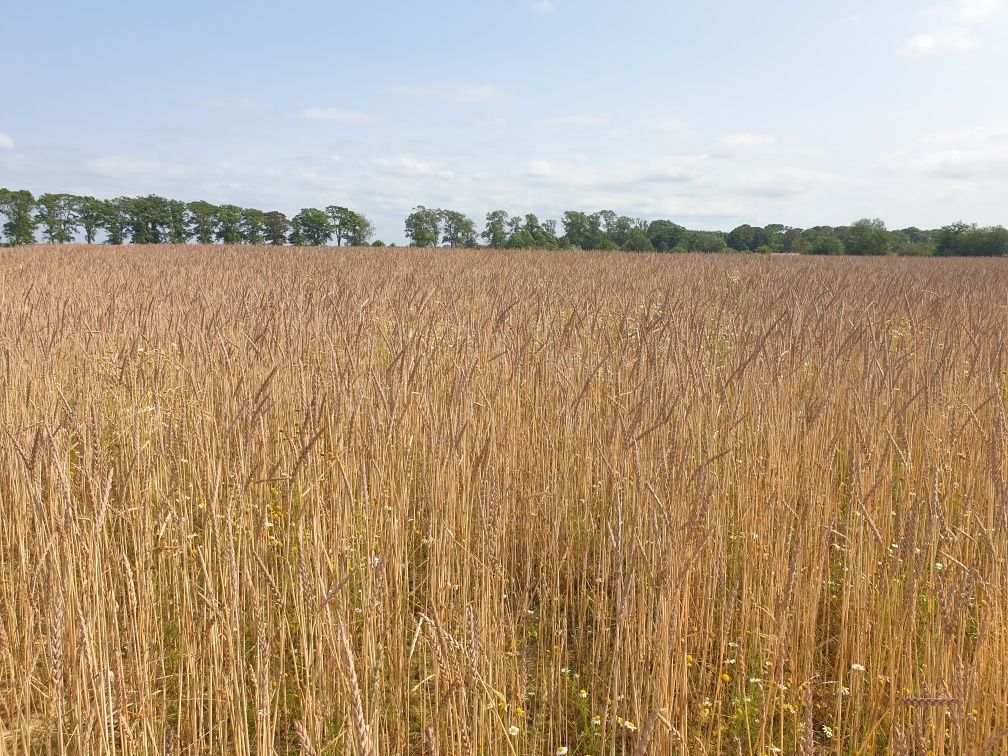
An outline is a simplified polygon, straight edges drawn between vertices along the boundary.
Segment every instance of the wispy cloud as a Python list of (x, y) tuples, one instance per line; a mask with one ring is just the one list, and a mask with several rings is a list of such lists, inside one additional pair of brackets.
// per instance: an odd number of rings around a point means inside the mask
[(305, 120), (324, 121), (346, 124), (361, 124), (374, 122), (376, 118), (365, 112), (334, 107), (309, 107), (303, 109), (298, 113), (298, 117)]
[(983, 145), (999, 142), (1008, 143), (1008, 125), (1000, 126), (982, 126), (955, 132), (943, 132), (927, 134), (921, 138), (921, 144), (932, 147), (957, 147)]
[(450, 179), (455, 177), (453, 172), (442, 168), (432, 161), (420, 160), (407, 156), (388, 158), (380, 158), (374, 161), (374, 165), (379, 169), (384, 172), (401, 176), (417, 176)]
[(0, 149), (4, 149), (13, 150), (15, 147), (15, 143), (11, 137), (4, 133), (0, 132)]
[(552, 13), (556, 10), (554, 3), (550, 0), (537, 0), (531, 3), (529, 7), (533, 12), (544, 14)]
[(530, 163), (526, 173), (529, 177), (540, 179), (548, 179), (555, 176), (556, 170), (551, 162), (544, 160), (537, 160)]
[(989, 22), (1005, 10), (1008, 0), (947, 0), (941, 4), (932, 6), (924, 10), (921, 15), (926, 21), (926, 29), (912, 36), (901, 45), (901, 52), (917, 55), (929, 55), (947, 52), (967, 52), (979, 46), (978, 34), (984, 24)]
[(734, 156), (774, 145), (776, 141), (775, 135), (748, 132), (729, 134), (715, 141), (712, 147), (712, 154), (719, 157), (728, 156)]
[(926, 55), (944, 52), (964, 52), (973, 49), (976, 45), (975, 39), (966, 32), (959, 30), (951, 30), (945, 32), (927, 33), (915, 35), (906, 41), (903, 46), (903, 51), (911, 54)]
[(386, 90), (392, 94), (406, 96), (439, 99), (470, 103), (486, 102), (498, 98), (500, 93), (497, 87), (491, 84), (466, 85), (421, 84), (419, 85), (398, 85)]
[(972, 25), (982, 23), (997, 15), (1005, 9), (1007, 0), (960, 0), (953, 3), (952, 14), (962, 23)]
[(916, 166), (930, 177), (971, 182), (983, 180), (994, 180), (1003, 181), (1008, 178), (1008, 150), (995, 148), (988, 150), (977, 149), (971, 150), (945, 150), (925, 154), (916, 162)]

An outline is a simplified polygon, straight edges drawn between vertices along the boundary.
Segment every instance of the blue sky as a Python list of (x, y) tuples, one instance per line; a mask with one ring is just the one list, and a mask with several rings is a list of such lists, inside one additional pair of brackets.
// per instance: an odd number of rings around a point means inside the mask
[(295, 212), (299, 207), (344, 204), (368, 214), (385, 240), (402, 241), (404, 217), (416, 203), (461, 210), (478, 219), (495, 207), (558, 218), (564, 209), (609, 209), (643, 218), (670, 218), (693, 228), (729, 229), (740, 223), (841, 224), (866, 215), (882, 217), (891, 227), (937, 226), (957, 219), (1008, 224), (1008, 0), (964, 0), (849, 2), (712, 0), (704, 4), (647, 0), (540, 0), (316, 2), (61, 2), (0, 0), (0, 64), (5, 72), (0, 109), (0, 186), (111, 196), (152, 193)]

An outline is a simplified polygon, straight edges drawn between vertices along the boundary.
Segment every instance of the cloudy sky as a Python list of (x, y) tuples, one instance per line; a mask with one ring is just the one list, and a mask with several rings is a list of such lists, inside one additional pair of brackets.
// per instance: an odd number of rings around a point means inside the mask
[(887, 0), (836, 2), (797, 0), (681, 2), (669, 0), (435, 0), (176, 2), (0, 0), (2, 95), (0, 99), (0, 186), (109, 196), (150, 193), (292, 211), (304, 206), (347, 205), (368, 214), (385, 240), (403, 240), (402, 220), (415, 204), (459, 209), (479, 219), (494, 207), (558, 218), (564, 209), (612, 209), (640, 218), (668, 217), (693, 228), (729, 229), (740, 223), (841, 224), (863, 216), (881, 216), (891, 227), (940, 225), (960, 219), (990, 224), (1008, 221), (1008, 0)]

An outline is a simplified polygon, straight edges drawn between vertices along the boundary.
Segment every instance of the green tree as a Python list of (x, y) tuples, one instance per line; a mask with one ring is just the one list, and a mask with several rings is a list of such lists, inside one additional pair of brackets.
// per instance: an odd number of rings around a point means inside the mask
[(853, 255), (884, 255), (889, 253), (891, 248), (890, 236), (883, 221), (879, 219), (869, 219), (865, 218), (857, 221), (848, 227), (844, 241), (847, 252)]
[(966, 224), (961, 222), (944, 227), (938, 231), (935, 254), (939, 256), (1008, 256), (1008, 230), (1000, 226), (981, 228), (974, 224)]
[(413, 247), (431, 247), (437, 245), (440, 237), (442, 217), (440, 211), (419, 204), (405, 220), (405, 232)]
[(352, 211), (345, 224), (344, 231), (344, 237), (348, 245), (353, 246), (363, 246), (367, 245), (374, 234), (374, 227), (364, 215)]
[(34, 213), (35, 205), (35, 200), (31, 192), (24, 190), (0, 190), (0, 211), (6, 219), (3, 225), (3, 232), (6, 243), (10, 245), (27, 245), (35, 243), (35, 233), (38, 223)]
[(535, 241), (531, 233), (524, 228), (520, 228), (515, 233), (510, 235), (507, 242), (507, 248), (514, 249), (527, 249), (535, 247)]
[(42, 225), (45, 238), (49, 243), (67, 243), (71, 241), (76, 230), (75, 205), (74, 198), (67, 194), (47, 194), (40, 195), (36, 201), (36, 209), (35, 220)]
[(199, 244), (212, 244), (217, 234), (217, 206), (201, 200), (187, 203), (187, 207), (192, 226), (194, 237)]
[(763, 237), (761, 246), (768, 246), (772, 252), (780, 252), (784, 250), (785, 240), (785, 235), (787, 227), (782, 224), (769, 224), (763, 228)]
[(143, 197), (127, 198), (126, 205), (128, 228), (132, 244), (155, 244), (164, 242), (168, 239), (170, 226), (169, 203), (167, 199), (156, 195), (150, 195)]
[(491, 248), (500, 248), (507, 245), (509, 233), (507, 228), (509, 219), (507, 211), (501, 210), (496, 210), (486, 214), (486, 227), (481, 235)]
[(279, 211), (268, 211), (264, 217), (264, 234), (265, 238), (271, 245), (278, 246), (283, 246), (287, 241), (288, 235), (291, 229), (291, 225), (285, 214)]
[(94, 244), (97, 232), (101, 228), (104, 215), (102, 202), (91, 196), (79, 196), (74, 198), (74, 206), (73, 211), (75, 216), (76, 224), (84, 231), (86, 244)]
[(841, 255), (845, 253), (845, 246), (841, 239), (831, 230), (824, 230), (816, 232), (811, 232), (806, 241), (806, 245), (805, 249), (808, 254), (819, 255)]
[(363, 246), (367, 244), (374, 232), (372, 224), (361, 214), (341, 206), (327, 206), (326, 211), (330, 218), (337, 246), (342, 246), (344, 242), (352, 246)]
[(565, 236), (571, 245), (584, 249), (602, 249), (613, 244), (604, 244), (608, 241), (602, 229), (602, 217), (600, 213), (595, 213), (590, 215), (577, 211), (566, 211), (562, 220)]
[(191, 217), (186, 203), (178, 200), (168, 200), (166, 207), (167, 228), (166, 226), (167, 240), (173, 244), (185, 244), (192, 238), (193, 234)]
[(297, 237), (303, 239), (303, 243), (312, 246), (324, 246), (331, 238), (333, 234), (333, 228), (331, 219), (325, 211), (315, 208), (304, 208), (292, 219), (292, 225), (298, 232)]
[(645, 252), (650, 252), (654, 251), (654, 247), (646, 231), (640, 228), (633, 228), (630, 232), (626, 240), (621, 248), (626, 251)]
[(640, 228), (640, 222), (634, 220), (626, 216), (618, 216), (614, 211), (608, 210), (603, 210), (598, 214), (602, 220), (606, 238), (618, 247), (623, 247), (627, 241), (631, 232), (636, 228)]
[(697, 231), (690, 230), (685, 233), (679, 244), (688, 251), (710, 253), (723, 252), (728, 248), (723, 234), (717, 232)]
[(647, 234), (655, 250), (661, 252), (671, 251), (680, 245), (686, 233), (686, 229), (682, 226), (667, 220), (655, 220), (648, 226)]
[(748, 224), (743, 224), (730, 231), (726, 238), (726, 243), (728, 247), (736, 251), (751, 251), (755, 249), (757, 245), (757, 233), (758, 229)]
[(106, 231), (106, 238), (105, 243), (115, 245), (123, 244), (129, 228), (129, 214), (128, 210), (129, 198), (119, 197), (114, 199), (101, 201), (101, 227)]
[(522, 228), (532, 239), (532, 247), (539, 249), (555, 249), (558, 245), (556, 234), (556, 222), (552, 220), (541, 222), (536, 214), (530, 213), (525, 216)]
[(477, 234), (475, 222), (460, 212), (451, 210), (441, 210), (442, 236), (442, 242), (453, 248), (470, 248), (475, 247)]
[(259, 245), (263, 244), (266, 221), (266, 213), (258, 209), (246, 208), (241, 211), (240, 229), (243, 242), (252, 245)]
[(788, 252), (798, 252), (801, 245), (802, 233), (802, 229), (794, 227), (787, 227), (784, 232), (783, 237), (783, 251)]
[(216, 209), (217, 225), (215, 235), (217, 240), (225, 244), (239, 244), (243, 241), (242, 224), (242, 208), (231, 204), (223, 204)]

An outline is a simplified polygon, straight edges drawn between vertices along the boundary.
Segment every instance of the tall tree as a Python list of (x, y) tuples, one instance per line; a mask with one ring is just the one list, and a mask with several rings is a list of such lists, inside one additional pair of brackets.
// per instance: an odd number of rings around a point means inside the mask
[(241, 233), (243, 242), (252, 245), (261, 245), (264, 241), (264, 235), (266, 223), (266, 213), (256, 209), (247, 208), (242, 210), (241, 215)]
[(35, 233), (38, 223), (34, 213), (35, 205), (35, 200), (31, 192), (24, 190), (1, 190), (0, 195), (0, 211), (6, 219), (3, 225), (3, 233), (7, 244), (14, 245), (26, 245), (35, 243)]
[(287, 241), (287, 236), (291, 229), (291, 225), (285, 214), (279, 211), (268, 211), (264, 217), (264, 234), (265, 238), (271, 245), (278, 246), (283, 246)]
[(215, 235), (217, 240), (225, 244), (236, 244), (241, 243), (243, 237), (241, 228), (242, 220), (242, 208), (228, 203), (217, 207), (217, 226)]
[(471, 248), (476, 246), (476, 238), (477, 234), (475, 222), (460, 212), (451, 210), (440, 210), (442, 226), (442, 242), (453, 248)]
[(167, 240), (169, 233), (170, 220), (168, 199), (155, 195), (150, 195), (143, 197), (129, 198), (126, 205), (128, 216), (129, 231), (132, 243), (137, 244), (154, 244), (161, 243)]
[(35, 220), (42, 225), (45, 238), (50, 243), (66, 243), (72, 240), (76, 227), (74, 208), (74, 198), (67, 194), (51, 194), (47, 193), (39, 196), (36, 202)]
[(128, 209), (129, 199), (125, 197), (120, 197), (114, 199), (102, 201), (100, 210), (102, 218), (101, 226), (106, 232), (106, 244), (123, 245), (129, 226), (129, 216)]
[(646, 231), (636, 226), (630, 231), (626, 240), (621, 248), (626, 251), (645, 252), (653, 252), (654, 248)]
[(187, 208), (189, 213), (195, 238), (200, 244), (213, 244), (217, 230), (217, 207), (205, 201), (195, 201), (187, 203)]
[(328, 206), (325, 211), (330, 217), (337, 246), (342, 246), (344, 242), (352, 246), (362, 246), (367, 245), (374, 232), (373, 227), (366, 217), (361, 214), (341, 206)]
[(363, 246), (367, 245), (374, 234), (374, 227), (364, 215), (357, 213), (353, 213), (346, 228), (346, 240), (349, 245), (354, 246)]
[(605, 235), (602, 228), (602, 217), (600, 213), (588, 214), (577, 211), (568, 211), (564, 213), (562, 221), (566, 238), (571, 245), (585, 249), (602, 249), (611, 245)]
[(742, 224), (727, 234), (726, 241), (727, 246), (736, 251), (754, 251), (759, 245), (758, 233), (762, 230), (748, 224)]
[(101, 228), (104, 215), (102, 202), (91, 196), (80, 196), (74, 198), (74, 209), (75, 221), (84, 232), (86, 244), (94, 244), (97, 232)]
[(193, 236), (192, 222), (187, 203), (177, 200), (168, 200), (166, 206), (167, 232), (167, 240), (173, 244), (187, 244)]
[(598, 213), (603, 223), (605, 237), (615, 245), (621, 247), (625, 244), (632, 230), (639, 225), (632, 219), (626, 216), (618, 216), (613, 210), (603, 210)]
[(304, 243), (311, 246), (323, 246), (330, 240), (333, 234), (332, 222), (328, 215), (325, 211), (315, 208), (303, 208), (293, 219), (292, 224), (298, 232), (298, 238), (302, 238)]
[(486, 227), (481, 235), (490, 247), (495, 248), (505, 247), (508, 239), (508, 231), (507, 227), (508, 219), (508, 215), (506, 211), (502, 210), (498, 210), (487, 213), (486, 217)]
[(647, 229), (648, 236), (655, 250), (661, 252), (667, 252), (681, 246), (686, 230), (683, 226), (667, 220), (657, 220), (650, 223)]
[(890, 236), (883, 221), (879, 219), (869, 219), (865, 218), (857, 221), (848, 228), (844, 242), (847, 252), (854, 255), (884, 255), (889, 253), (891, 246)]
[(407, 218), (405, 222), (405, 232), (413, 247), (431, 247), (437, 245), (440, 237), (442, 218), (440, 211), (419, 205), (413, 211)]

